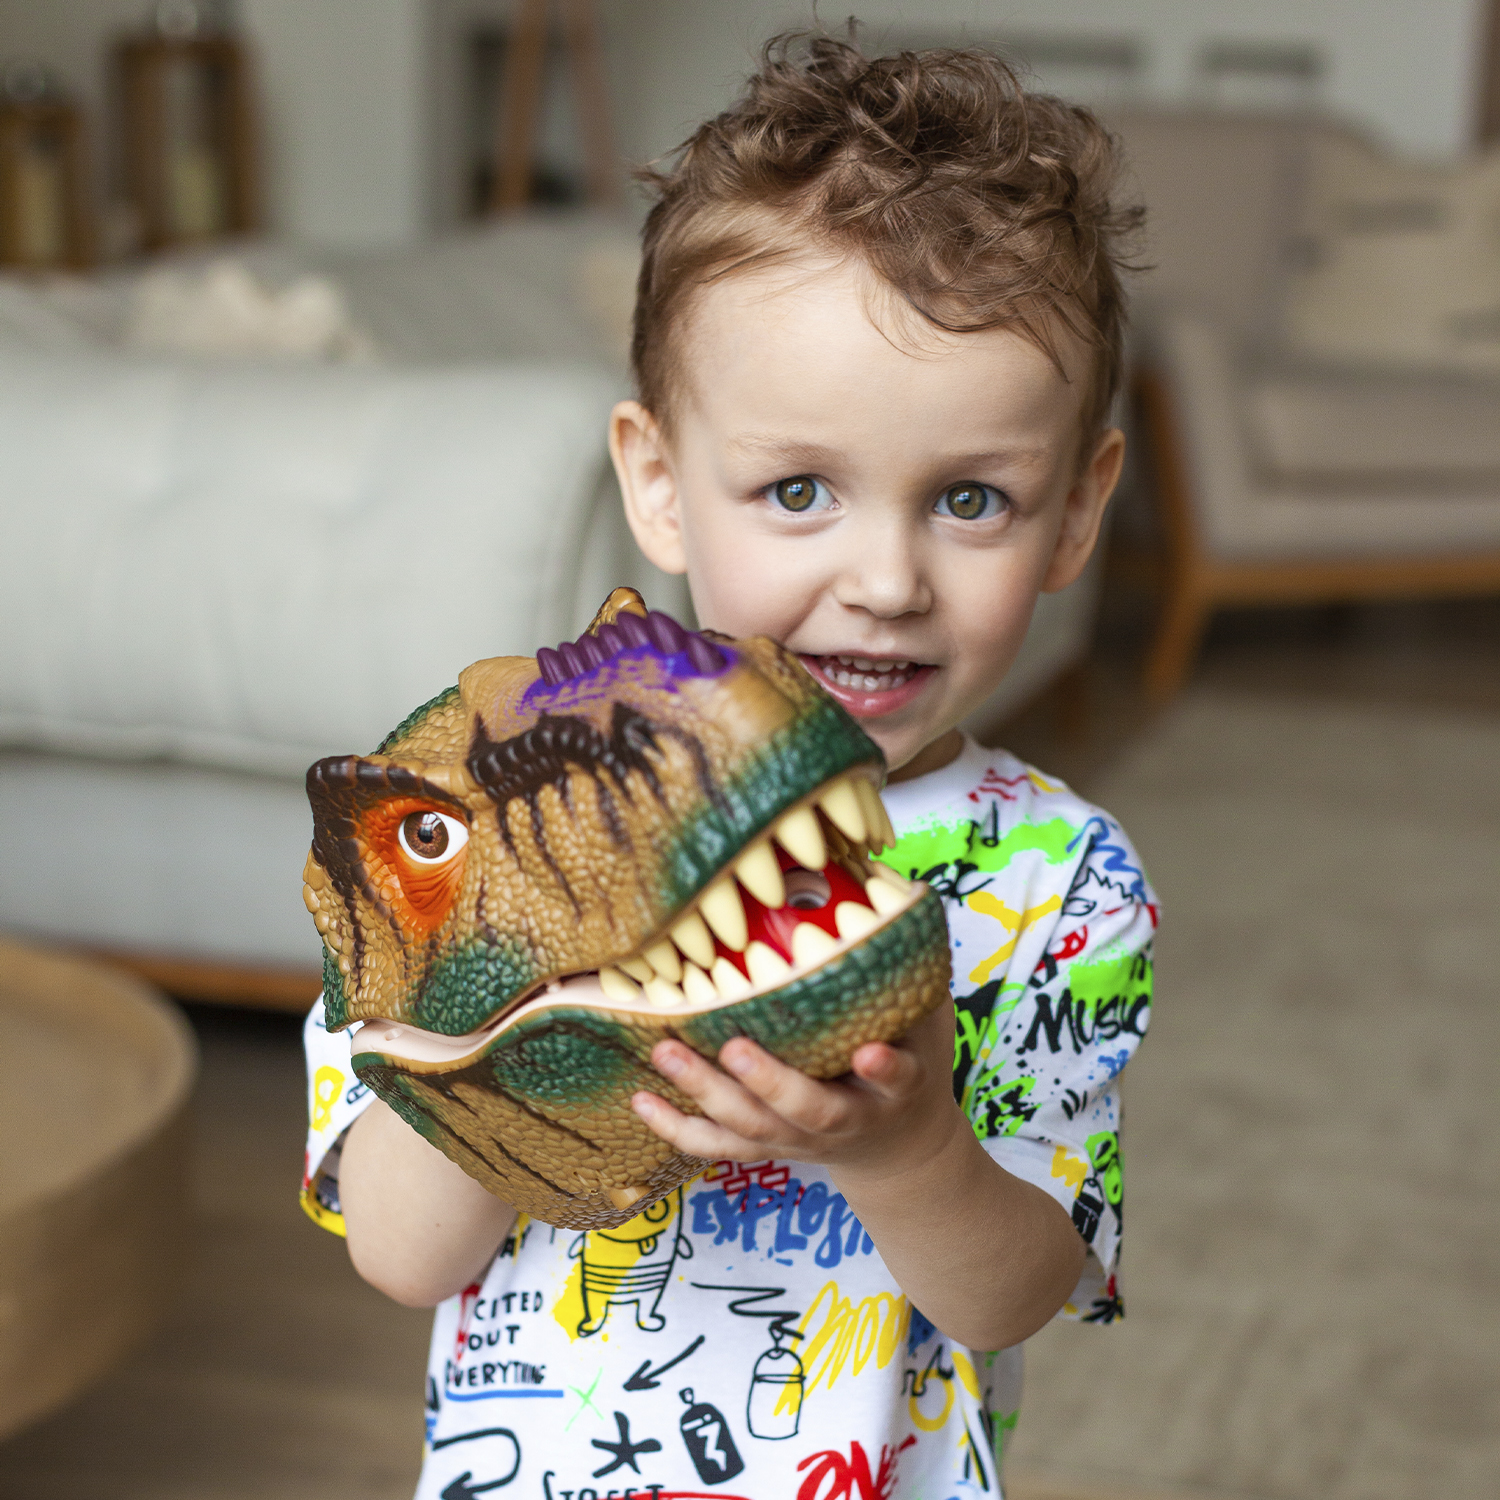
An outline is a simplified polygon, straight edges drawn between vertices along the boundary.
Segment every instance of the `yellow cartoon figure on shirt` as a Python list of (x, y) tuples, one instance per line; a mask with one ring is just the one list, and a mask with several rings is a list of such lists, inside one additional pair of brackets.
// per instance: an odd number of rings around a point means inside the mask
[(682, 1191), (680, 1187), (620, 1227), (580, 1233), (569, 1246), (569, 1255), (580, 1264), (556, 1310), (556, 1316), (572, 1336), (587, 1337), (603, 1329), (612, 1307), (634, 1303), (636, 1327), (645, 1332), (659, 1332), (667, 1322), (657, 1309), (676, 1261), (692, 1257), (692, 1242), (681, 1232)]

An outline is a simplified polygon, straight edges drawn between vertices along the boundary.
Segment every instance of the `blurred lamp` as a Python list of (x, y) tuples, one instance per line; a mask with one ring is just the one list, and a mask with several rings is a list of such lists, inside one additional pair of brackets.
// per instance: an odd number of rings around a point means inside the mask
[(0, 265), (32, 269), (82, 269), (93, 261), (94, 233), (87, 205), (84, 127), (78, 107), (66, 99), (54, 76), (39, 63), (12, 63), (0, 76)]
[(121, 39), (116, 49), (127, 194), (139, 223), (142, 247), (151, 251), (250, 232), (257, 226), (258, 153), (248, 57), (243, 42), (226, 28), (218, 8), (183, 0), (164, 0), (155, 7), (149, 32)]

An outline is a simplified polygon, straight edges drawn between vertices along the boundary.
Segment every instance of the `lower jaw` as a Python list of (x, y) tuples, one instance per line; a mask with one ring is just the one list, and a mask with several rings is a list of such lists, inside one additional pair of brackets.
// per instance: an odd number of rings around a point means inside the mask
[(926, 687), (937, 671), (937, 667), (926, 665), (917, 667), (904, 683), (887, 690), (872, 692), (839, 684), (825, 673), (817, 657), (803, 654), (798, 658), (815, 679), (847, 712), (859, 719), (877, 719), (896, 713), (914, 700)]

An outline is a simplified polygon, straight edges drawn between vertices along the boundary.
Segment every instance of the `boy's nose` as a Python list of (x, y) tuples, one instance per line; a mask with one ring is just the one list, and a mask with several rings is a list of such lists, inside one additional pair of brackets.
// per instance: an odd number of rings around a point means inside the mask
[(889, 530), (882, 528), (879, 533), (859, 538), (846, 552), (834, 592), (838, 602), (848, 608), (862, 610), (882, 619), (893, 619), (904, 615), (925, 613), (932, 607), (933, 595), (919, 554), (910, 537), (893, 528)]

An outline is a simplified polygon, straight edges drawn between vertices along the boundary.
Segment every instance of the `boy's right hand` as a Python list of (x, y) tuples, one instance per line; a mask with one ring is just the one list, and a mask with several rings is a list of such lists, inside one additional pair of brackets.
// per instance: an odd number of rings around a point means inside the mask
[(494, 1197), (410, 1127), (384, 1103), (376, 1099), (347, 1132), (339, 1168), (339, 1193), (351, 1261), (364, 1279), (399, 1303), (414, 1307), (435, 1306), (479, 1279), (516, 1221), (516, 1209)]

